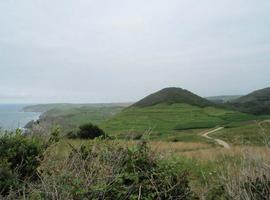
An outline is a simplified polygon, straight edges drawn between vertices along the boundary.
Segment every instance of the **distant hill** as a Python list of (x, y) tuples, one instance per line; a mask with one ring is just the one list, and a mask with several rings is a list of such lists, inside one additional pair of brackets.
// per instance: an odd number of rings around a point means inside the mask
[(245, 96), (243, 96), (231, 102), (230, 105), (234, 107), (236, 109), (242, 112), (244, 112), (259, 115), (263, 115), (270, 114), (270, 87), (255, 91)]
[(126, 107), (132, 104), (130, 103), (96, 103), (80, 104), (62, 103), (54, 103), (50, 104), (44, 104), (30, 105), (23, 108), (23, 111), (26, 112), (43, 112), (41, 113), (51, 110), (55, 110), (55, 109), (59, 110), (63, 110), (79, 108), (86, 107)]
[(134, 107), (144, 107), (153, 106), (159, 104), (172, 104), (181, 103), (202, 107), (211, 106), (215, 105), (213, 103), (197, 95), (196, 95), (189, 91), (181, 88), (171, 87), (170, 88), (166, 88), (161, 90), (146, 97), (131, 106)]
[[(44, 112), (43, 113), (36, 122), (32, 121), (28, 123), (25, 127), (31, 130), (36, 133), (49, 133), (56, 125), (60, 127), (63, 134), (69, 132), (83, 124), (89, 123), (90, 122), (94, 124), (98, 124), (110, 118), (121, 111), (125, 107), (117, 105), (113, 106), (112, 104), (98, 104), (92, 105), (88, 104), (84, 104), (84, 106), (76, 104), (74, 105), (65, 105), (61, 104), (56, 107)], [(41, 109), (52, 107), (43, 105), (44, 107), (39, 105), (38, 107), (32, 107), (31, 109)]]
[(53, 104), (44, 104), (30, 105), (23, 108), (23, 111), (26, 112), (45, 112), (52, 109), (64, 109), (69, 108), (80, 107), (81, 105), (72, 104), (64, 103), (57, 103)]
[(206, 97), (206, 99), (212, 102), (217, 104), (221, 104), (233, 101), (243, 96), (239, 95), (224, 95), (222, 96), (216, 96)]
[[(254, 116), (246, 114), (219, 106), (186, 90), (179, 88), (166, 88), (146, 97), (107, 120), (101, 123), (100, 126), (109, 134), (125, 137), (133, 134), (144, 133), (151, 130), (151, 137), (160, 139), (162, 137), (172, 136), (184, 130), (197, 129), (212, 128), (216, 126), (221, 126), (232, 122), (249, 120), (254, 119)], [(183, 135), (180, 140), (185, 140)], [(201, 136), (194, 135), (196, 138)], [(191, 136), (184, 136), (188, 138)]]

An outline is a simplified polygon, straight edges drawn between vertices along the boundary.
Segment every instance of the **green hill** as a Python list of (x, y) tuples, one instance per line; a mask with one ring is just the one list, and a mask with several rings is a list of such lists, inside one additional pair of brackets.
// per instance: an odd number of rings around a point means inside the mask
[(143, 133), (151, 130), (153, 137), (163, 137), (166, 135), (176, 134), (180, 131), (192, 129), (196, 129), (211, 128), (217, 126), (224, 125), (236, 121), (242, 121), (254, 119), (254, 116), (218, 107), (214, 104), (186, 90), (175, 88), (166, 88), (145, 98), (120, 112), (110, 119), (100, 124), (103, 129), (109, 134), (125, 136), (136, 133)]
[(26, 127), (31, 129), (34, 132), (42, 132), (49, 133), (53, 127), (57, 126), (61, 127), (61, 130), (65, 133), (69, 132), (81, 125), (91, 122), (91, 123), (98, 124), (108, 119), (121, 111), (125, 107), (118, 104), (82, 104), (84, 105), (77, 104), (71, 105), (61, 104), (53, 105), (40, 105), (32, 107), (26, 108), (31, 110), (36, 109), (46, 109), (50, 107), (56, 106), (56, 107), (47, 111), (42, 114), (37, 122), (30, 121), (26, 126)]
[(70, 109), (75, 109), (85, 107), (97, 108), (104, 107), (126, 107), (130, 105), (132, 103), (104, 103), (80, 104), (62, 103), (54, 103), (50, 104), (41, 104), (25, 106), (22, 110), (25, 112), (46, 112), (51, 110), (55, 110), (64, 111)]
[(131, 106), (134, 107), (143, 107), (152, 106), (163, 103), (164, 104), (172, 104), (181, 103), (203, 107), (215, 105), (213, 103), (201, 97), (194, 94), (187, 90), (179, 88), (171, 87), (170, 88), (166, 88), (161, 90), (146, 97)]
[(216, 96), (206, 97), (206, 99), (212, 102), (217, 104), (221, 104), (225, 103), (230, 102), (237, 99), (241, 97), (240, 95), (225, 95), (221, 96)]
[(231, 102), (230, 105), (239, 111), (253, 114), (258, 115), (263, 115), (270, 114), (270, 87), (255, 91), (245, 96), (239, 98)]

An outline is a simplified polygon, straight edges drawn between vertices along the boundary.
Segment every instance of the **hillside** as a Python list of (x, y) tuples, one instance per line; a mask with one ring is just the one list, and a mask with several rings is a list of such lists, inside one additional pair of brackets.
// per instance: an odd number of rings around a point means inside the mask
[(240, 95), (225, 95), (221, 96), (216, 96), (206, 97), (206, 99), (212, 102), (217, 104), (221, 104), (233, 101), (241, 97)]
[(78, 107), (82, 106), (79, 104), (75, 104), (61, 103), (57, 103), (55, 104), (44, 104), (30, 105), (23, 108), (23, 111), (26, 112), (45, 112), (52, 109), (66, 109)]
[(196, 129), (211, 128), (217, 126), (224, 125), (231, 122), (238, 121), (243, 121), (253, 119), (255, 118), (253, 116), (235, 111), (212, 107), (201, 107), (185, 104), (173, 104), (169, 105), (163, 104), (158, 104), (158, 105), (141, 108), (136, 107), (132, 107), (124, 110), (110, 119), (105, 121), (106, 122), (101, 123), (101, 127), (110, 134), (123, 135), (131, 134), (136, 133), (143, 133), (151, 130), (154, 137), (158, 135), (160, 138), (164, 134), (170, 134), (175, 133), (179, 131), (191, 129)]
[[(80, 106), (78, 104), (71, 106), (58, 106), (43, 113), (39, 118), (38, 123), (32, 121), (27, 124), (26, 127), (31, 129), (35, 132), (42, 132), (49, 133), (53, 127), (58, 126), (60, 127), (64, 134), (75, 129), (79, 126), (90, 122), (95, 124), (99, 124), (104, 121), (110, 118), (121, 111), (125, 107), (121, 106), (115, 106), (107, 104), (102, 106), (102, 105), (97, 106), (89, 105)], [(45, 108), (46, 106), (42, 107)], [(38, 107), (33, 107), (36, 108)]]
[(180, 131), (194, 129), (198, 129), (211, 128), (217, 126), (224, 125), (236, 121), (242, 121), (254, 119), (254, 116), (246, 114), (236, 111), (230, 110), (215, 106), (215, 104), (208, 101), (186, 90), (175, 88), (167, 88), (148, 96), (117, 114), (112, 118), (101, 123), (101, 127), (109, 134), (125, 136), (136, 133), (143, 133), (151, 130), (153, 137), (158, 137), (158, 138), (174, 134)]
[(44, 104), (30, 105), (23, 108), (23, 111), (26, 112), (43, 112), (41, 113), (51, 110), (63, 110), (79, 108), (84, 107), (126, 107), (132, 104), (130, 103), (99, 103), (93, 104), (95, 103), (89, 104), (80, 104), (62, 103), (56, 103), (52, 104)]
[(159, 104), (172, 104), (181, 103), (202, 107), (211, 106), (215, 105), (213, 103), (199, 96), (194, 94), (187, 90), (181, 88), (169, 87), (171, 88), (166, 88), (161, 90), (146, 97), (131, 106), (134, 107), (142, 107), (153, 106)]
[(231, 102), (230, 105), (242, 112), (250, 113), (252, 114), (259, 115), (263, 115), (270, 114), (270, 87), (255, 91), (245, 96), (239, 98)]

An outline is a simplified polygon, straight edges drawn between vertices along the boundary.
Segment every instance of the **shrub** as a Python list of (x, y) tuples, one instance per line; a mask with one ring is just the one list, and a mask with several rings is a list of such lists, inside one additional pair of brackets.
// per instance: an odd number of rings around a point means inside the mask
[(6, 195), (8, 194), (10, 189), (14, 188), (18, 188), (19, 182), (17, 178), (17, 174), (16, 171), (12, 171), (10, 164), (10, 163), (7, 162), (7, 160), (0, 160), (0, 191), (1, 191), (0, 195)]
[(53, 127), (50, 135), (49, 142), (50, 143), (55, 143), (59, 142), (60, 138), (60, 134), (61, 130), (60, 127)]
[(98, 139), (92, 146), (83, 146), (78, 149), (74, 149), (65, 161), (57, 164), (51, 162), (45, 163), (42, 168), (43, 173), (41, 175), (42, 179), (40, 187), (38, 189), (43, 199), (105, 199), (109, 200), (118, 199), (139, 199), (143, 200), (158, 199), (186, 199), (186, 200), (195, 198), (189, 186), (188, 175), (185, 171), (180, 171), (177, 165), (173, 165), (169, 162), (161, 159), (151, 151), (147, 147), (146, 143), (142, 143), (134, 148), (124, 148), (116, 143), (110, 143), (104, 140), (101, 143)]
[(102, 129), (101, 129), (97, 126), (90, 123), (83, 125), (79, 127), (79, 130), (77, 134), (78, 138), (85, 139), (93, 139), (97, 137), (104, 136), (105, 136), (105, 134)]
[(192, 199), (192, 193), (189, 186), (188, 175), (186, 172), (179, 172), (175, 166), (170, 165), (167, 161), (163, 161), (159, 160), (150, 150), (145, 142), (143, 142), (133, 149), (128, 149), (126, 158), (123, 167), (123, 171), (114, 183), (113, 188), (109, 195), (114, 197), (114, 199), (124, 199), (128, 194), (130, 199), (138, 199), (140, 196), (142, 200), (143, 199)]
[(0, 137), (0, 195), (8, 195), (10, 189), (16, 189), (22, 186), (23, 183), (32, 180), (36, 180), (37, 176), (37, 169), (40, 163), (40, 159), (45, 149), (45, 145), (40, 141), (34, 138), (22, 135), (20, 131), (16, 131), (16, 133), (6, 133)]

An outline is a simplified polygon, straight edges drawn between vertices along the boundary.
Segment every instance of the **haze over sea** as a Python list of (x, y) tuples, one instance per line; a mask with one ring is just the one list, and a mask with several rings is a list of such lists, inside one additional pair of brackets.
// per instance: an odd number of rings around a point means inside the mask
[(17, 128), (21, 128), (25, 126), (29, 121), (34, 120), (39, 118), (40, 113), (32, 112), (24, 112), (22, 111), (23, 107), (28, 106), (25, 104), (0, 104), (0, 125), (1, 129), (8, 130), (13, 130)]

